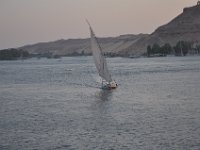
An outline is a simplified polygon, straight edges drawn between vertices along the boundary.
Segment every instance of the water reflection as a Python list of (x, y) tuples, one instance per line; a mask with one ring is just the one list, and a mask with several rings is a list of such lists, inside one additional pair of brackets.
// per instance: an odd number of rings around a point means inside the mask
[(96, 93), (96, 98), (103, 101), (108, 101), (112, 99), (112, 90), (102, 90), (97, 92)]
[[(112, 103), (111, 98), (112, 100), (112, 91), (106, 90), (101, 90), (95, 93), (95, 101), (91, 103), (91, 109), (94, 110), (95, 110), (97, 116), (98, 115), (102, 115), (102, 114), (106, 115), (107, 113), (112, 107), (110, 104)], [(93, 113), (94, 115), (94, 112)]]
[(94, 130), (95, 130), (101, 133), (107, 132), (108, 131), (104, 129), (108, 129), (109, 131), (109, 127), (111, 128), (112, 126), (113, 125), (109, 126), (110, 127), (107, 126), (111, 124), (116, 122), (113, 119), (112, 110), (113, 110), (112, 93), (114, 91), (105, 90), (101, 90), (95, 93), (95, 101), (92, 102), (90, 106), (91, 113), (91, 118), (95, 118), (92, 121), (92, 122), (94, 126)]

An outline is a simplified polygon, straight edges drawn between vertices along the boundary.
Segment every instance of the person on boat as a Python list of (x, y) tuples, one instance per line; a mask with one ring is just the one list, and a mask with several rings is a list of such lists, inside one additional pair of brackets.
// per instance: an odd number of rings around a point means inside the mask
[(115, 81), (115, 80), (111, 81), (109, 84), (109, 88), (112, 88), (113, 89), (117, 87), (118, 86), (116, 82)]

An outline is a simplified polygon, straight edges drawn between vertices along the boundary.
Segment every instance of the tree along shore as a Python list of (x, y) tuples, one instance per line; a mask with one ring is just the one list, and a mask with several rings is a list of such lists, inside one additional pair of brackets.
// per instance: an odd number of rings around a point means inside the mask
[(9, 49), (0, 50), (0, 60), (14, 60), (21, 59), (25, 59), (30, 57), (30, 54), (26, 51), (20, 49), (16, 49), (13, 48)]
[(173, 47), (168, 43), (167, 43), (162, 46), (160, 46), (160, 45), (156, 43), (151, 46), (149, 44), (147, 47), (147, 57), (164, 56), (170, 55), (181, 56), (186, 56), (188, 54), (194, 55), (196, 54), (200, 54), (200, 45), (197, 45), (197, 44), (185, 41), (181, 41), (177, 42), (177, 44)]

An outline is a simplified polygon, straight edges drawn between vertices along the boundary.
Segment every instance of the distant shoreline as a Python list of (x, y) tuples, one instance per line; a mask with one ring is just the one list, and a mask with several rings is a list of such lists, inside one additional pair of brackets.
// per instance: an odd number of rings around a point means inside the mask
[[(30, 55), (27, 57), (19, 57), (7, 59), (6, 58), (2, 59), (0, 56), (0, 61), (9, 61), (24, 60), (35, 58), (38, 59), (44, 59), (42, 58), (49, 59), (58, 59), (66, 57), (86, 57), (91, 56), (92, 58), (92, 55), (72, 55), (58, 56), (54, 56), (50, 57), (37, 55)], [(151, 56), (141, 55), (143, 56), (122, 56), (118, 55), (114, 56), (105, 55), (107, 59), (108, 58), (119, 58), (117, 57), (122, 58), (136, 59), (143, 58), (154, 58), (169, 57), (191, 57), (200, 56), (199, 54), (192, 54), (194, 55), (189, 54), (188, 55), (182, 56), (169, 55), (163, 56), (159, 55)]]

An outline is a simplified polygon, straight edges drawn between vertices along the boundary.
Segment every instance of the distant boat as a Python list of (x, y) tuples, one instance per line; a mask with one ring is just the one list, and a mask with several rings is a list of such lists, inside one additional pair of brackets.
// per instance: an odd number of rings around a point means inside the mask
[(113, 89), (117, 88), (118, 85), (117, 84), (113, 79), (112, 81), (112, 78), (109, 72), (107, 65), (106, 60), (104, 56), (101, 48), (95, 35), (89, 22), (86, 20), (89, 26), (91, 38), (91, 49), (93, 56), (96, 67), (97, 70), (99, 75), (102, 79), (102, 89)]

